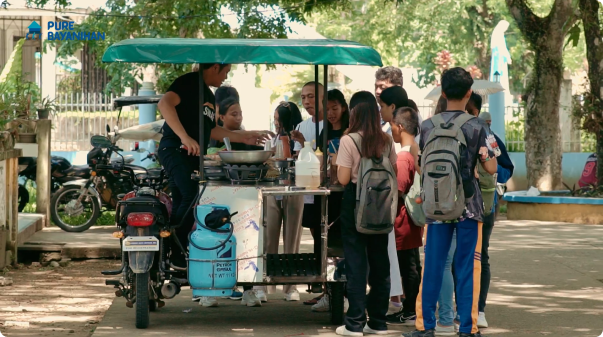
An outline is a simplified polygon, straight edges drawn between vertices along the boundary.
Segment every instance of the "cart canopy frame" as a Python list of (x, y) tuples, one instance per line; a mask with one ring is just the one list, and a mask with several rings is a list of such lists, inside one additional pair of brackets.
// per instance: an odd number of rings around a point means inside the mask
[(136, 38), (121, 41), (109, 47), (102, 57), (102, 62), (155, 63), (183, 64), (198, 63), (247, 64), (350, 65), (382, 66), (381, 56), (372, 48), (352, 41), (324, 39), (207, 39), (185, 38)]

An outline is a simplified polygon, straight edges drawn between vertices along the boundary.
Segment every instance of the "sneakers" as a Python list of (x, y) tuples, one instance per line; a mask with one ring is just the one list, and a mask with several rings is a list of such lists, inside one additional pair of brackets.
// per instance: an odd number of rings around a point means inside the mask
[[(330, 310), (329, 297), (330, 296), (326, 295), (319, 300), (317, 304), (313, 305), (311, 309), (315, 312), (327, 312)], [(344, 308), (345, 306), (345, 301), (344, 303)]]
[[(347, 330), (348, 329), (344, 326), (341, 326), (336, 329), (336, 333), (337, 335), (348, 336), (357, 336), (359, 337), (363, 336), (363, 332), (354, 332)], [(318, 304), (317, 302), (316, 306)]]
[(200, 301), (200, 297), (193, 297), (192, 300), (194, 302), (199, 302)]
[(257, 297), (262, 303), (266, 303), (268, 300), (267, 301), (267, 296), (264, 290), (255, 290), (255, 293)]
[(233, 290), (232, 294), (228, 297), (232, 300), (241, 300), (243, 296), (243, 293), (238, 290), (239, 289), (235, 287)]
[(456, 331), (457, 332), (454, 325), (452, 326), (443, 326), (438, 323), (436, 326), (435, 330), (438, 336), (445, 336), (452, 335), (456, 335)]
[(395, 314), (401, 311), (402, 309), (402, 303), (397, 303), (398, 304), (397, 306), (395, 302), (390, 301), (389, 304), (387, 315), (390, 315)]
[(261, 307), (261, 301), (257, 296), (257, 291), (255, 290), (248, 290), (244, 292), (242, 296), (241, 305), (245, 305), (249, 307)]
[(479, 312), (479, 314), (477, 322), (477, 327), (480, 328), (488, 328), (488, 323), (486, 319), (485, 314), (484, 312)]
[(417, 330), (412, 332), (404, 333), (401, 335), (404, 337), (435, 337), (435, 331), (434, 329), (430, 329), (430, 330), (421, 331)]
[(363, 329), (363, 333), (366, 334), (386, 335), (390, 333), (389, 332), (388, 330), (375, 330), (371, 328), (370, 328), (368, 324), (366, 324)]
[(401, 310), (397, 313), (392, 315), (387, 315), (386, 318), (386, 323), (392, 325), (394, 325), (415, 326), (416, 317), (416, 313), (414, 312), (410, 312), (406, 313)]
[(218, 305), (217, 299), (214, 297), (208, 297), (204, 296), (199, 298), (199, 305), (205, 307), (217, 307)]
[(323, 294), (321, 294), (321, 295), (310, 300), (304, 301), (303, 304), (306, 305), (313, 305), (317, 304), (320, 299), (325, 295)]
[(288, 301), (299, 301), (300, 299), (300, 295), (298, 291), (299, 290), (294, 290), (287, 293), (285, 295), (285, 300)]
[(459, 333), (459, 337), (482, 337), (482, 336), (480, 332), (478, 332), (474, 334), (463, 333)]

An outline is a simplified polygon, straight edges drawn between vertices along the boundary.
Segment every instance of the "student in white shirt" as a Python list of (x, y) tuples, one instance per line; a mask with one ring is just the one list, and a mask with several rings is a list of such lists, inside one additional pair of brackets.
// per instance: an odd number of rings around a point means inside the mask
[[(316, 82), (308, 82), (303, 86), (301, 96), (303, 106), (311, 117), (299, 124), (295, 130), (291, 132), (292, 139), (295, 141), (294, 151), (300, 151), (303, 147), (303, 143), (307, 141), (312, 143), (316, 138), (316, 125), (317, 119), (319, 124), (319, 133), (322, 131), (324, 114), (323, 110), (324, 88), (322, 84), (318, 83), (319, 99), (320, 104), (318, 109), (315, 108), (315, 92)], [(313, 142), (313, 148), (316, 149), (317, 144)]]

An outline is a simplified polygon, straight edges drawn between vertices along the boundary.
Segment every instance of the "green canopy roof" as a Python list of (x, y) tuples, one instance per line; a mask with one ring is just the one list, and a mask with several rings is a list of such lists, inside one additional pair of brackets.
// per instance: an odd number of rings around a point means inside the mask
[(318, 39), (207, 39), (182, 38), (139, 38), (124, 40), (110, 46), (103, 55), (102, 62), (155, 63), (173, 63), (177, 64), (196, 63), (253, 64), (300, 64), (323, 65), (359, 65), (382, 66), (381, 56), (372, 48), (355, 42), (340, 40)]

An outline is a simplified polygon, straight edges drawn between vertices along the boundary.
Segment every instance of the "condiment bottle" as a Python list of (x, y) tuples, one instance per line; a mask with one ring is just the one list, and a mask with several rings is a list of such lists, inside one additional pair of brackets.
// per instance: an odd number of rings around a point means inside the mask
[(290, 145), (290, 141), (289, 136), (285, 135), (279, 137), (283, 144), (283, 154), (285, 159), (291, 158), (292, 157)]

